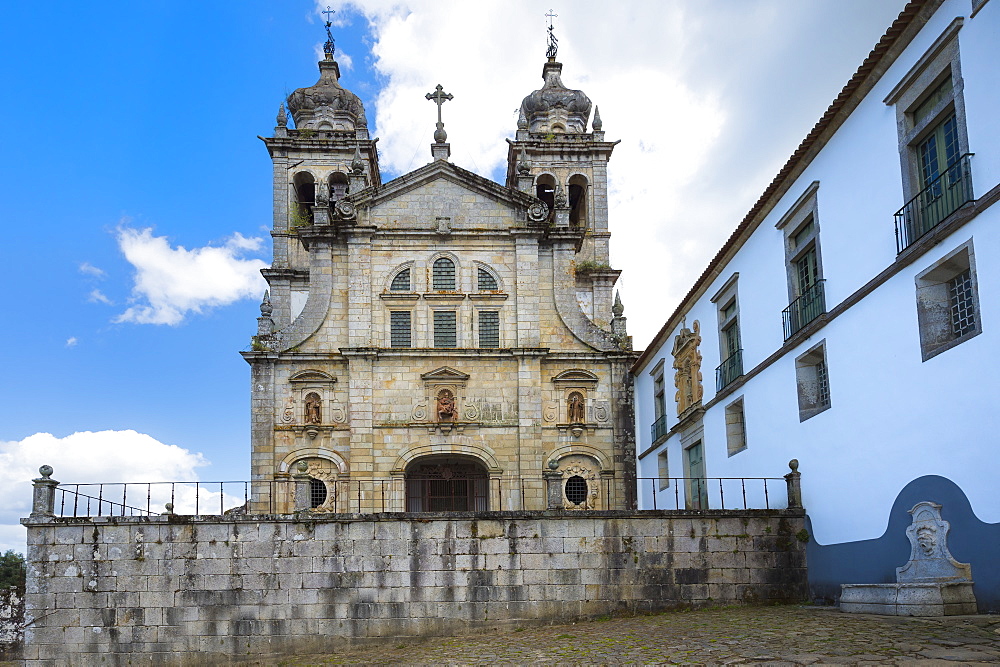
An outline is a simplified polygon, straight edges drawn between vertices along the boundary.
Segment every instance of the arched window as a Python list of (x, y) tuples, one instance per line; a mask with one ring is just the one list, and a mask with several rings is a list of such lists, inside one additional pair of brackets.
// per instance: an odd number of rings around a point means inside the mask
[(318, 479), (312, 478), (310, 481), (310, 508), (318, 508), (326, 502), (328, 493), (326, 485), (324, 482)]
[(443, 257), (437, 259), (433, 265), (433, 276), (432, 285), (434, 290), (439, 291), (456, 291), (456, 275), (454, 262), (448, 258)]
[(396, 274), (393, 279), (390, 287), (390, 291), (402, 291), (406, 292), (411, 291), (411, 276), (410, 269), (406, 268)]
[(498, 291), (498, 285), (495, 277), (487, 270), (479, 266), (478, 271), (478, 291)]
[(581, 175), (575, 175), (570, 178), (569, 185), (570, 225), (579, 226), (587, 224), (587, 179)]
[(346, 196), (349, 192), (349, 183), (346, 175), (340, 172), (335, 172), (329, 177), (330, 202), (339, 200)]

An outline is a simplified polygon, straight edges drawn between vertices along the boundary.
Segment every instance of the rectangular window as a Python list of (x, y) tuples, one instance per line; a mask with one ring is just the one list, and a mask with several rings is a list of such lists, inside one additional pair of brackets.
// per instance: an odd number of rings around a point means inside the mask
[(825, 312), (825, 296), (820, 243), (820, 225), (818, 220), (817, 197), (819, 181), (810, 184), (788, 212), (781, 219), (775, 227), (784, 231), (786, 264), (789, 305), (782, 313), (784, 339), (787, 340), (801, 329)]
[(971, 239), (955, 250), (916, 276), (917, 314), (922, 357), (925, 361), (981, 333), (982, 327), (979, 311), (978, 288), (973, 245)]
[(479, 348), (500, 348), (500, 338), (499, 311), (479, 311)]
[(655, 445), (663, 441), (666, 437), (669, 431), (667, 424), (668, 417), (666, 407), (666, 393), (663, 372), (663, 360), (654, 369), (653, 380), (654, 384), (653, 388), (654, 394), (654, 421), (651, 427), (651, 443)]
[(804, 421), (830, 408), (831, 404), (830, 384), (826, 357), (825, 339), (795, 360), (796, 382), (800, 421)]
[(719, 348), (721, 362), (716, 371), (716, 391), (720, 392), (743, 374), (742, 350), (740, 336), (739, 311), (737, 293), (737, 282), (738, 274), (734, 274), (712, 300), (718, 306)]
[(658, 486), (659, 490), (663, 490), (669, 488), (670, 484), (668, 460), (668, 454), (666, 450), (659, 454), (657, 458), (658, 468)]
[(390, 344), (392, 348), (407, 348), (411, 347), (411, 313), (408, 311), (391, 311), (390, 316)]
[(738, 453), (747, 449), (745, 427), (745, 417), (743, 399), (742, 397), (728, 405), (725, 410), (727, 447), (728, 457)]
[(455, 311), (436, 311), (434, 313), (434, 328), (433, 333), (434, 347), (439, 348), (453, 348), (457, 347), (457, 315)]

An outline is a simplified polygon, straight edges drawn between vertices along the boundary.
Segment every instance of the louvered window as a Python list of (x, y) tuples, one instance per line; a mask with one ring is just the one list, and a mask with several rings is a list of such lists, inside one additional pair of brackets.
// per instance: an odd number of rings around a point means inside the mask
[(499, 311), (479, 311), (479, 347), (484, 348), (500, 348), (499, 325)]
[(482, 268), (478, 268), (478, 291), (498, 291), (498, 286), (495, 277), (486, 270)]
[(434, 330), (433, 335), (435, 348), (453, 348), (457, 346), (457, 319), (455, 311), (434, 311)]
[(392, 311), (390, 314), (391, 320), (390, 345), (394, 348), (407, 348), (411, 347), (411, 313), (408, 311)]
[(406, 268), (396, 274), (392, 281), (390, 289), (392, 291), (410, 291), (411, 289), (410, 269)]
[(456, 287), (455, 265), (453, 261), (447, 258), (438, 258), (433, 265), (433, 289), (437, 291), (454, 291)]

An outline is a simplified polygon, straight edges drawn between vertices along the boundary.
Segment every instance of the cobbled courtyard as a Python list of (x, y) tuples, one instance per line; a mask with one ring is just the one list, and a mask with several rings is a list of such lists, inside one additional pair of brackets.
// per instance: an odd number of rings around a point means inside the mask
[(280, 662), (284, 665), (360, 664), (496, 665), (549, 664), (561, 665), (688, 664), (721, 665), (914, 665), (1000, 664), (1000, 616), (965, 616), (933, 619), (844, 614), (833, 608), (801, 606), (746, 607), (667, 612), (654, 615), (591, 621), (560, 625), (536, 626), (464, 636), (433, 638), (413, 645), (394, 642), (338, 654), (300, 656)]

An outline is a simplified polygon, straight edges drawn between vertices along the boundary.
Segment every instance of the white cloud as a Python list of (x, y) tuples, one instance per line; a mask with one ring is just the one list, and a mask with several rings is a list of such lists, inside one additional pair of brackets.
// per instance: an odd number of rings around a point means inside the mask
[[(18, 524), (18, 520), (31, 512), (32, 479), (39, 476), (38, 469), (42, 464), (51, 465), (55, 471), (52, 477), (64, 483), (125, 482), (171, 480), (194, 481), (198, 479), (195, 469), (208, 464), (201, 454), (163, 443), (148, 435), (131, 430), (117, 431), (79, 432), (60, 438), (48, 433), (37, 433), (18, 441), (0, 442), (0, 551), (11, 549), (24, 553), (24, 531)], [(134, 499), (145, 507), (145, 487)], [(164, 498), (156, 497), (156, 511), (162, 511)], [(227, 499), (227, 508), (240, 504), (242, 500)], [(120, 487), (108, 487), (105, 497), (115, 488), (116, 495), (122, 493)], [(178, 506), (193, 492), (185, 489)], [(129, 503), (133, 502), (131, 493)]]
[[(393, 177), (428, 163), (436, 111), (424, 97), (439, 82), (456, 97), (442, 109), (454, 163), (489, 177), (503, 179), (507, 147), (505, 139), (513, 136), (521, 98), (540, 86), (545, 47), (546, 10), (554, 8), (565, 85), (583, 90), (600, 109), (608, 141), (620, 140), (608, 169), (613, 266), (627, 267), (620, 281), (630, 328), (639, 348), (646, 344), (784, 162), (905, 4), (904, 0), (840, 0), (822, 3), (775, 0), (764, 2), (620, 2), (609, 12), (607, 2), (554, 0), (550, 6), (524, 0), (484, 0), (457, 6), (437, 0), (317, 0), (317, 11), (332, 4), (341, 23), (354, 16), (353, 30), (361, 29), (360, 14), (372, 34), (373, 66), (381, 78), (373, 125), (379, 141), (382, 173)], [(351, 89), (351, 76), (341, 82)]]
[(88, 301), (94, 303), (102, 303), (108, 305), (113, 305), (113, 302), (99, 289), (94, 288), (89, 294), (88, 297)]
[(178, 325), (190, 313), (201, 313), (210, 308), (229, 304), (244, 298), (259, 298), (267, 285), (258, 271), (268, 265), (263, 260), (243, 257), (244, 253), (259, 251), (262, 245), (262, 238), (249, 238), (236, 233), (219, 246), (205, 246), (188, 250), (182, 246), (172, 247), (166, 237), (154, 236), (151, 227), (138, 230), (123, 226), (117, 230), (119, 246), (126, 258), (136, 269), (135, 280), (130, 301), (137, 303), (115, 318), (115, 322)]
[(105, 271), (87, 262), (82, 262), (79, 266), (79, 271), (84, 274), (90, 276), (97, 278), (103, 278), (107, 275)]
[(75, 337), (71, 337), (66, 340), (65, 345), (67, 347), (75, 347), (78, 343), (78, 339)]

